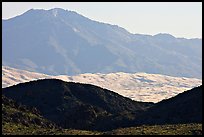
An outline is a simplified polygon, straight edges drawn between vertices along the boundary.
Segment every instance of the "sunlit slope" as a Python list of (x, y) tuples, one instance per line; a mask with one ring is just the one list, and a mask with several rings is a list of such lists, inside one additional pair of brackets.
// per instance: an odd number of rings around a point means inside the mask
[(33, 80), (47, 78), (53, 78), (60, 79), (66, 81), (85, 83), (96, 85), (113, 91), (119, 93), (119, 94), (137, 101), (152, 102), (157, 102), (174, 96), (182, 92), (202, 84), (202, 80), (194, 78), (177, 77), (173, 77), (164, 75), (156, 74), (141, 73), (137, 73), (133, 74), (120, 72), (116, 73), (103, 74), (99, 73), (93, 74), (89, 73), (73, 76), (61, 75), (55, 76), (47, 75), (40, 73), (26, 71), (4, 66), (2, 68), (2, 87), (7, 87), (16, 84)]
[(52, 75), (74, 75), (88, 73), (109, 73), (122, 72), (133, 73), (137, 72), (154, 73), (173, 76), (197, 78), (202, 78), (202, 39), (194, 38), (196, 39), (177, 38), (169, 34), (165, 34), (161, 33), (154, 35), (132, 34), (120, 26), (94, 21), (75, 12), (58, 8), (50, 9), (51, 10), (32, 9), (16, 17), (5, 20), (2, 20), (2, 64), (5, 65), (21, 69), (30, 70), (41, 73)]

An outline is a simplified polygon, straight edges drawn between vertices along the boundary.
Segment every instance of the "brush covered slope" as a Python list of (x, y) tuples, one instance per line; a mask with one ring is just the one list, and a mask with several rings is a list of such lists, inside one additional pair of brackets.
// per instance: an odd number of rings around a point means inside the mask
[(2, 130), (3, 134), (25, 134), (30, 133), (31, 135), (34, 130), (34, 132), (38, 129), (47, 129), (47, 133), (49, 130), (50, 129), (56, 129), (60, 128), (58, 127), (52, 122), (42, 117), (40, 113), (36, 108), (23, 105), (16, 102), (11, 99), (8, 98), (3, 95), (2, 96)]
[(92, 135), (99, 134), (99, 132), (80, 130), (64, 129), (58, 126), (54, 123), (44, 118), (40, 113), (35, 107), (29, 107), (16, 102), (13, 100), (8, 98), (3, 95), (2, 96), (2, 134), (5, 135)]
[(202, 124), (194, 123), (190, 123), (186, 124), (174, 124), (156, 125), (145, 125), (134, 127), (122, 128), (110, 131), (103, 133), (105, 135), (202, 135)]
[[(202, 86), (189, 90), (174, 97), (155, 104), (138, 102), (123, 97), (115, 93), (92, 85), (66, 82), (54, 79), (45, 79), (21, 84), (3, 89), (2, 102), (2, 127), (3, 134), (106, 134), (133, 134), (135, 135), (146, 134), (144, 135), (153, 134), (202, 134)], [(106, 132), (97, 132), (93, 130), (104, 131)]]
[(39, 111), (35, 108), (25, 106), (17, 103), (11, 99), (9, 99), (3, 95), (2, 98), (2, 134), (5, 135), (201, 135), (202, 133), (202, 124), (188, 124), (166, 125), (162, 125), (146, 126), (146, 125), (135, 127), (121, 128), (110, 131), (103, 132), (89, 131), (83, 130), (65, 129), (58, 127), (53, 123), (46, 119), (41, 116)]
[(2, 92), (5, 96), (25, 105), (35, 107), (41, 112), (42, 116), (51, 121), (64, 128), (69, 128), (91, 130), (108, 130), (128, 126), (133, 123), (136, 115), (144, 111), (149, 107), (153, 106), (153, 103), (149, 103), (137, 102), (130, 99), (122, 96), (116, 93), (99, 87), (87, 84), (82, 84), (69, 82), (65, 82), (60, 80), (54, 79), (44, 79), (20, 84), (6, 88), (4, 88)]
[(137, 124), (170, 124), (189, 123), (202, 123), (202, 85), (200, 86), (192, 89), (179, 94), (176, 96), (169, 99), (163, 100), (161, 102), (157, 103), (147, 111), (143, 113), (139, 117), (135, 122)]

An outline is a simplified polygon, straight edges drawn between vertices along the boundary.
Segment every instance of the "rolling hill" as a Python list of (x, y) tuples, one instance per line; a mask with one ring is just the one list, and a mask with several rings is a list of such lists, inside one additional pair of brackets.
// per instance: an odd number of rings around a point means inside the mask
[[(33, 133), (35, 131), (34, 127), (41, 133), (45, 132), (51, 135), (55, 130), (58, 134), (62, 129), (64, 134), (73, 133), (101, 134), (103, 130), (103, 134), (118, 134), (126, 132), (133, 134), (146, 134), (150, 133), (155, 134), (168, 134), (170, 133), (175, 134), (175, 132), (170, 130), (167, 133), (166, 128), (175, 129), (177, 126), (178, 133), (185, 134), (186, 131), (189, 131), (188, 134), (202, 134), (202, 129), (200, 129), (200, 125), (202, 122), (202, 86), (197, 87), (187, 91), (169, 99), (153, 104), (153, 103), (133, 101), (118, 94), (89, 84), (84, 84), (69, 82), (53, 79), (43, 79), (45, 80), (40, 80), (23, 83), (3, 89), (2, 91), (3, 97), (2, 107), (3, 113), (3, 131), (8, 132), (9, 128), (19, 131), (18, 126), (25, 128), (25, 126), (32, 129)], [(94, 132), (87, 132), (83, 130), (90, 130)], [(156, 131), (151, 131), (157, 127)], [(39, 130), (41, 126), (43, 130)]]
[(146, 112), (139, 116), (135, 123), (145, 124), (149, 124), (153, 125), (158, 124), (171, 124), (198, 123), (202, 123), (202, 85), (197, 87), (179, 94), (176, 96), (169, 99), (163, 100), (158, 103), (152, 107)]
[(23, 104), (27, 106), (35, 107), (41, 112), (42, 116), (51, 121), (64, 128), (69, 128), (91, 130), (104, 130), (113, 129), (119, 127), (124, 127), (130, 124), (134, 118), (136, 114), (146, 110), (149, 107), (153, 105), (153, 103), (149, 103), (137, 102), (130, 99), (122, 96), (114, 92), (103, 89), (99, 87), (87, 84), (82, 84), (70, 82), (65, 82), (60, 80), (54, 79), (43, 79), (45, 80), (40, 80), (23, 83), (13, 86), (7, 88), (3, 88), (2, 93), (5, 96), (14, 100), (18, 103)]
[(36, 108), (30, 108), (25, 106), (21, 104), (21, 105), (17, 103), (11, 99), (9, 99), (3, 95), (2, 98), (2, 135), (144, 135), (151, 135), (155, 134), (162, 135), (160, 134), (167, 135), (174, 135), (172, 134), (179, 135), (198, 135), (202, 134), (202, 124), (188, 124), (168, 125), (146, 126), (133, 127), (116, 129), (111, 131), (102, 132), (90, 131), (83, 130), (69, 129), (63, 129), (59, 127), (58, 127), (53, 123), (47, 120), (40, 115)]

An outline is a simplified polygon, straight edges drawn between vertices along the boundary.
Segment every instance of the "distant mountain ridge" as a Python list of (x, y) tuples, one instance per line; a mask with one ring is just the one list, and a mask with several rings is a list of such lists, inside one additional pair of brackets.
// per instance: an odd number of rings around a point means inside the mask
[(74, 76), (62, 75), (55, 76), (39, 73), (26, 71), (13, 68), (6, 66), (2, 66), (2, 86), (3, 88), (17, 84), (34, 80), (48, 78), (46, 79), (52, 78), (59, 79), (64, 81), (73, 82), (77, 82), (96, 85), (110, 90), (116, 92), (121, 95), (132, 99), (136, 101), (153, 102), (158, 102), (165, 99), (172, 97), (182, 92), (202, 84), (202, 80), (193, 78), (177, 77), (172, 77), (164, 75), (155, 74), (139, 73), (132, 74), (128, 73), (122, 73), (122, 72), (103, 74), (99, 73), (93, 74), (87, 73)]
[(48, 10), (30, 10), (19, 16), (6, 20), (2, 20), (2, 64), (20, 69), (24, 69), (51, 75), (59, 75), (64, 74), (69, 75), (73, 75), (85, 73), (106, 73), (121, 72), (132, 73), (141, 72), (162, 74), (166, 75), (198, 78), (202, 79), (202, 39), (194, 39), (176, 38), (169, 34), (158, 34), (153, 36), (149, 35), (133, 34), (116, 25), (112, 25), (91, 20), (75, 12), (61, 9), (59, 8)]

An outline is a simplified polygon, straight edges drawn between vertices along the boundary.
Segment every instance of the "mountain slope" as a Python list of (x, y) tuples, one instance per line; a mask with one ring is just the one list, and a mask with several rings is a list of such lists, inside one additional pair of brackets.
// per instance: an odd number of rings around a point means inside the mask
[(169, 125), (171, 124), (161, 125), (144, 125), (136, 127), (131, 127), (118, 129), (110, 131), (103, 133), (106, 135), (202, 135), (202, 124), (199, 124), (191, 123), (189, 124), (175, 124)]
[(6, 66), (2, 66), (2, 87), (6, 87), (20, 83), (45, 78), (54, 78), (69, 82), (78, 82), (88, 84), (92, 84), (104, 88), (114, 91), (123, 96), (130, 98), (135, 101), (152, 102), (158, 102), (165, 99), (172, 97), (182, 92), (193, 88), (202, 84), (202, 80), (197, 79), (193, 78), (178, 77), (174, 77), (156, 74), (138, 73), (132, 74), (119, 72), (115, 73), (103, 74), (99, 73), (93, 74), (82, 74), (74, 76), (61, 75), (55, 76), (47, 75), (40, 73), (31, 72), (17, 69)]
[(162, 135), (160, 134), (169, 135), (175, 134), (179, 135), (183, 134), (192, 135), (197, 135), (202, 134), (202, 124), (190, 124), (168, 125), (146, 126), (145, 126), (118, 129), (112, 131), (102, 132), (98, 132), (79, 130), (63, 129), (58, 127), (54, 124), (40, 116), (39, 111), (35, 108), (30, 108), (17, 103), (13, 100), (9, 99), (3, 95), (2, 98), (2, 134), (5, 135), (123, 135), (121, 134), (128, 135), (140, 135), (145, 134), (149, 135), (156, 134)]
[[(174, 124), (173, 128), (177, 127), (184, 131), (189, 130), (189, 126), (196, 129), (198, 125), (188, 125), (192, 123), (202, 123), (202, 86), (197, 87), (180, 94), (174, 97), (155, 104), (142, 102), (137, 102), (121, 96), (113, 92), (102, 89), (93, 85), (74, 83), (69, 83), (54, 79), (49, 79), (45, 80), (40, 80), (19, 84), (15, 86), (4, 88), (2, 92), (3, 96), (3, 103), (2, 105), (4, 126), (8, 127), (8, 124), (14, 124), (18, 123), (25, 126), (27, 120), (44, 128), (48, 127), (53, 122), (62, 128), (66, 128), (104, 131), (126, 127), (136, 127), (136, 133), (140, 133), (141, 125), (164, 125), (157, 128), (170, 128), (168, 124)], [(109, 134), (120, 132), (120, 129), (112, 132), (105, 132)], [(12, 103), (7, 97), (14, 100), (19, 104)], [(146, 128), (152, 130), (154, 127), (144, 127)], [(124, 129), (126, 132), (132, 130)], [(179, 124), (188, 124), (183, 126)], [(189, 131), (194, 134), (195, 131)], [(26, 108), (22, 105), (28, 106)], [(160, 132), (160, 129), (156, 133)], [(198, 132), (200, 133), (200, 128)], [(35, 109), (31, 108), (35, 107)]]
[(168, 34), (158, 34), (153, 36), (149, 35), (132, 34), (119, 26), (96, 22), (74, 12), (56, 8), (57, 9), (45, 10), (30, 10), (19, 16), (6, 20), (2, 20), (2, 53), (3, 65), (24, 69), (47, 74), (56, 75), (62, 74), (71, 75), (86, 73), (101, 73), (124, 72), (133, 73), (137, 72), (156, 73), (174, 76), (192, 77), (197, 78), (202, 78), (202, 39), (192, 39), (176, 38)]
[(79, 135), (77, 134), (88, 135), (97, 134), (99, 133), (89, 131), (77, 130), (63, 129), (57, 126), (52, 122), (48, 120), (41, 116), (40, 112), (35, 108), (34, 108), (17, 103), (13, 100), (8, 98), (3, 95), (2, 96), (2, 134), (5, 135)]
[[(18, 134), (19, 130), (23, 135), (23, 132), (27, 132), (29, 131), (28, 129), (34, 128), (57, 129), (59, 128), (52, 122), (43, 118), (40, 114), (40, 112), (35, 108), (30, 107), (20, 104), (17, 103), (11, 99), (8, 98), (3, 95), (2, 96), (2, 130), (3, 134)], [(23, 127), (25, 131), (20, 130), (22, 129)]]
[(162, 100), (162, 101), (156, 104), (152, 107), (146, 112), (141, 115), (136, 121), (135, 123), (150, 124), (169, 124), (188, 123), (202, 123), (202, 84), (201, 86), (194, 88), (185, 92), (181, 93), (176, 96), (166, 100)]
[(153, 103), (147, 103), (132, 101), (131, 99), (123, 97), (116, 93), (102, 88), (87, 84), (71, 83), (70, 81), (69, 83), (54, 79), (46, 79), (44, 80), (38, 80), (20, 84), (3, 89), (2, 94), (14, 100), (18, 103), (21, 103), (28, 106), (32, 106), (37, 108), (45, 118), (56, 123), (58, 125), (64, 128), (68, 128), (92, 130), (105, 130), (112, 129), (120, 127), (124, 127), (132, 123), (132, 121), (137, 114), (144, 111), (149, 107), (153, 106)]

